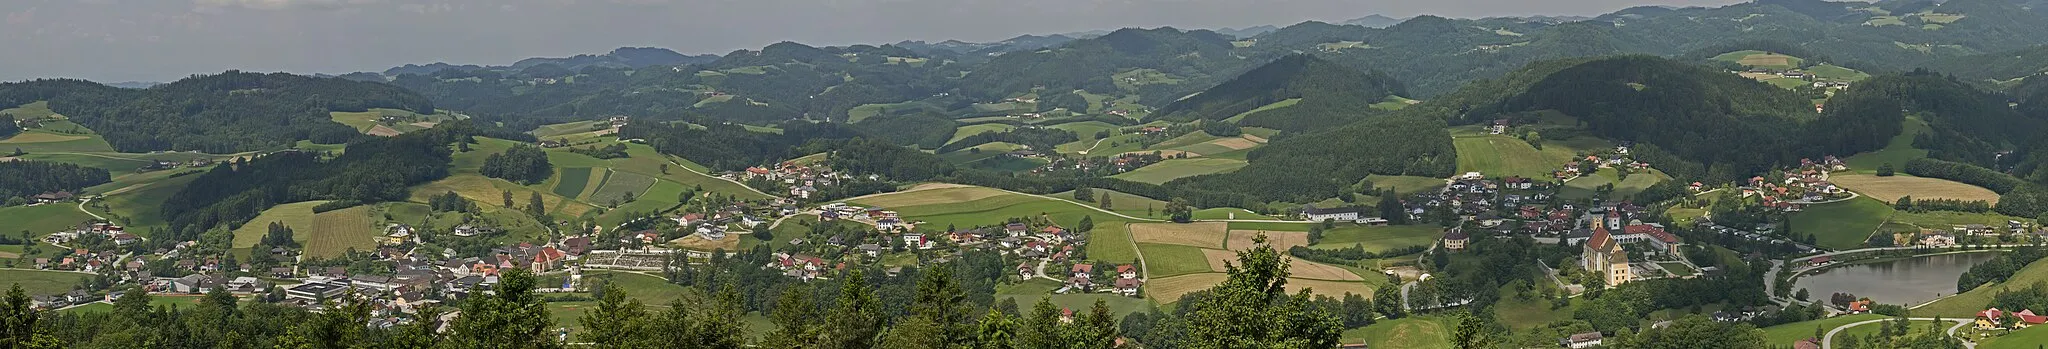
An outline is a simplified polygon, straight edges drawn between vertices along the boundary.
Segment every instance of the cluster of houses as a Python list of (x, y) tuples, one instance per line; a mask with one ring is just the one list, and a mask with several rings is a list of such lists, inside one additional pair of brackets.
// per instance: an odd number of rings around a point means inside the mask
[(1783, 245), (1791, 245), (1801, 253), (1813, 253), (1819, 251), (1816, 247), (1774, 235), (1775, 226), (1767, 223), (1758, 225), (1752, 228), (1741, 228), (1724, 226), (1704, 219), (1699, 225), (1702, 230), (1722, 235), (1726, 235), (1754, 242), (1768, 242)]
[(175, 169), (181, 167), (198, 168), (213, 165), (215, 161), (207, 158), (201, 158), (183, 162), (158, 160), (142, 166), (137, 169), (140, 171), (154, 171)]
[[(1833, 156), (1828, 156), (1823, 163), (1817, 163), (1809, 159), (1802, 159), (1803, 164), (1800, 168), (1782, 172), (1783, 181), (1772, 181), (1762, 176), (1752, 177), (1745, 186), (1739, 188), (1742, 192), (1743, 197), (1759, 196), (1764, 206), (1787, 212), (1795, 212), (1803, 209), (1804, 205), (1842, 198), (1851, 195), (1848, 191), (1828, 181), (1829, 171), (1845, 170), (1846, 166)], [(1695, 190), (1701, 190), (1701, 183), (1695, 182), (1693, 186)]]
[(1583, 175), (1592, 174), (1603, 168), (1614, 168), (1630, 174), (1650, 170), (1652, 165), (1638, 161), (1630, 155), (1630, 145), (1625, 143), (1610, 151), (1604, 151), (1577, 158), (1563, 164), (1561, 169), (1553, 172), (1553, 178), (1560, 180), (1568, 180)]
[[(1066, 278), (1063, 286), (1054, 292), (1062, 294), (1070, 293), (1107, 292), (1129, 297), (1137, 297), (1143, 285), (1143, 280), (1139, 278), (1137, 267), (1129, 264), (1123, 264), (1117, 265), (1114, 274), (1109, 274), (1115, 279), (1099, 284), (1095, 265), (1083, 263), (1076, 263), (1069, 267), (1070, 276)], [(1019, 265), (1019, 276), (1026, 279), (1036, 277), (1032, 265), (1027, 262)]]
[(94, 222), (79, 225), (70, 230), (60, 231), (43, 237), (42, 240), (53, 245), (64, 245), (72, 241), (89, 236), (97, 236), (120, 246), (126, 246), (144, 241), (142, 237), (126, 232), (124, 227), (104, 222)]
[[(751, 180), (756, 179), (763, 179), (778, 183), (782, 187), (786, 187), (788, 196), (793, 198), (810, 199), (819, 192), (819, 188), (831, 186), (853, 179), (853, 175), (835, 171), (821, 164), (808, 164), (786, 161), (776, 166), (768, 167), (749, 167), (739, 174), (740, 178)], [(872, 180), (879, 177), (870, 176)]]
[(1977, 313), (1972, 326), (1980, 330), (1991, 330), (2006, 329), (2017, 330), (2048, 323), (2048, 316), (2038, 315), (2028, 309), (2017, 312), (2008, 312), (1995, 308), (1991, 308)]

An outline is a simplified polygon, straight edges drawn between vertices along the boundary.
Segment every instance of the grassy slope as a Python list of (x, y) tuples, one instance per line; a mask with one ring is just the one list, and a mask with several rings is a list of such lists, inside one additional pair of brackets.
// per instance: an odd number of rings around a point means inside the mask
[(970, 136), (986, 132), (1004, 132), (1015, 128), (1015, 126), (997, 123), (988, 123), (986, 124), (965, 125), (957, 128), (953, 137), (947, 141), (948, 144), (959, 141)]
[(2041, 343), (2048, 343), (2048, 326), (2036, 326), (2022, 330), (2014, 331), (2005, 335), (1986, 339), (1979, 342), (1976, 348), (1985, 349), (2035, 349), (2040, 347)]
[(0, 222), (7, 222), (4, 228), (0, 228), (0, 232), (12, 236), (22, 231), (29, 231), (33, 235), (39, 236), (70, 228), (93, 218), (78, 209), (76, 203), (60, 203), (47, 205), (27, 206), (0, 207)]
[(1363, 342), (1376, 349), (1451, 349), (1451, 329), (1455, 327), (1452, 320), (1433, 316), (1417, 316), (1398, 319), (1381, 321), (1362, 328), (1347, 330), (1342, 335), (1343, 343), (1356, 343)]
[(1352, 224), (1342, 224), (1333, 229), (1325, 230), (1324, 237), (1319, 244), (1311, 245), (1312, 248), (1325, 249), (1347, 248), (1356, 245), (1362, 245), (1368, 251), (1378, 252), (1402, 247), (1431, 244), (1443, 234), (1443, 229), (1433, 225), (1385, 226), (1364, 226)]
[(1813, 337), (1814, 329), (1819, 328), (1824, 332), (1846, 324), (1862, 321), (1887, 318), (1885, 316), (1872, 314), (1840, 316), (1831, 318), (1785, 324), (1764, 328), (1766, 344), (1773, 345), (1790, 346), (1800, 340)]
[(1248, 161), (1232, 159), (1195, 158), (1167, 160), (1128, 172), (1115, 175), (1110, 177), (1138, 182), (1154, 184), (1161, 184), (1175, 179), (1200, 175), (1231, 172), (1246, 166)]
[[(1014, 194), (1005, 193), (998, 195), (961, 202), (927, 204), (892, 208), (908, 219), (927, 222), (920, 226), (919, 230), (938, 231), (949, 225), (968, 227), (1001, 224), (1009, 218), (1034, 216), (1045, 213), (1062, 226), (1077, 226), (1082, 216), (1094, 217), (1095, 230), (1089, 234), (1088, 254), (1092, 259), (1108, 261), (1129, 261), (1135, 259), (1137, 255), (1125, 226), (1128, 221), (1093, 210), (1068, 201), (1043, 199)], [(891, 194), (860, 200), (853, 203), (892, 201), (892, 197), (932, 195), (940, 189)]]
[(1875, 173), (1877, 167), (1884, 164), (1892, 164), (1895, 169), (1903, 167), (1905, 163), (1913, 159), (1923, 158), (1927, 156), (1928, 150), (1917, 149), (1912, 146), (1915, 137), (1919, 134), (1929, 130), (1928, 125), (1918, 117), (1910, 116), (1905, 119), (1902, 132), (1890, 139), (1886, 147), (1877, 151), (1862, 153), (1843, 159), (1848, 166), (1860, 173)]
[(1791, 225), (1790, 230), (1794, 232), (1815, 235), (1817, 244), (1821, 247), (1832, 249), (1850, 249), (1861, 245), (1892, 213), (1893, 209), (1879, 201), (1865, 197), (1860, 197), (1850, 201), (1808, 206), (1801, 212), (1792, 215), (1790, 219)]
[(277, 205), (265, 210), (258, 216), (234, 231), (234, 238), (231, 244), (232, 248), (248, 248), (256, 245), (268, 231), (268, 225), (273, 222), (279, 222), (293, 229), (295, 233), (295, 239), (304, 244), (305, 239), (298, 239), (296, 235), (310, 235), (315, 229), (312, 208), (328, 201), (308, 201)]
[(1271, 110), (1288, 107), (1298, 104), (1302, 100), (1299, 98), (1291, 98), (1259, 107), (1236, 115), (1225, 119), (1222, 121), (1235, 123), (1250, 115)]
[(67, 272), (6, 269), (0, 271), (0, 287), (7, 287), (11, 285), (20, 285), (26, 295), (52, 295), (65, 293), (70, 291), (74, 285), (78, 285), (81, 278), (91, 277), (91, 274)]
[(2037, 261), (2023, 268), (2005, 282), (1985, 285), (1912, 310), (1915, 316), (1942, 316), (1952, 318), (1967, 318), (1988, 307), (1996, 293), (2010, 289), (2023, 289), (2039, 282), (2048, 282), (2048, 262)]

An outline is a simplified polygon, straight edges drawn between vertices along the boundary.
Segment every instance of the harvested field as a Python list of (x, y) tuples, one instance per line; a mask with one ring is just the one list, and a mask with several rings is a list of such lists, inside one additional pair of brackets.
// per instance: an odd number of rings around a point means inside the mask
[(1334, 281), (1312, 280), (1301, 278), (1289, 278), (1285, 288), (1290, 292), (1295, 292), (1305, 288), (1310, 289), (1313, 294), (1326, 295), (1336, 298), (1340, 298), (1346, 294), (1357, 294), (1370, 298), (1374, 291), (1369, 285), (1359, 281)]
[(1122, 154), (1147, 154), (1158, 153), (1163, 157), (1177, 157), (1184, 154), (1188, 157), (1199, 157), (1203, 154), (1193, 152), (1178, 150), (1142, 150), (1138, 151), (1129, 151)]
[(1991, 190), (1963, 183), (1942, 179), (1901, 175), (1882, 177), (1871, 175), (1846, 174), (1830, 176), (1830, 181), (1845, 188), (1890, 204), (1902, 197), (1910, 196), (1916, 199), (1930, 199), (1934, 198), (1973, 201), (1983, 200), (1996, 205), (2000, 196)]
[(1264, 233), (1267, 237), (1267, 243), (1271, 245), (1274, 250), (1284, 253), (1295, 246), (1307, 246), (1307, 232), (1273, 231), (1250, 230), (1231, 230), (1225, 247), (1232, 251), (1239, 251), (1250, 250), (1254, 245), (1253, 241), (1259, 234)]
[[(1363, 281), (1364, 279), (1358, 275), (1340, 267), (1317, 263), (1289, 257), (1289, 269), (1292, 276), (1298, 278), (1318, 280), (1354, 281)], [(1202, 251), (1211, 269), (1216, 272), (1225, 272), (1229, 264), (1237, 263), (1237, 256), (1235, 252), (1222, 250), (1204, 249)]]
[(1161, 303), (1169, 303), (1178, 301), (1184, 295), (1194, 292), (1211, 288), (1227, 280), (1227, 274), (1219, 273), (1203, 273), (1160, 278), (1155, 278), (1148, 281), (1145, 286), (1147, 295)]
[(1236, 150), (1249, 149), (1259, 145), (1261, 143), (1248, 138), (1256, 136), (1245, 135), (1238, 138), (1226, 138), (1213, 141), (1206, 143)]
[(1152, 243), (1167, 244), (1222, 249), (1228, 234), (1227, 223), (1217, 222), (1204, 223), (1179, 224), (1171, 223), (1139, 223), (1130, 225), (1131, 232), (1134, 240), (1140, 243)]
[(0, 140), (0, 144), (15, 144), (38, 143), (61, 142), (88, 139), (92, 137), (77, 135), (66, 135), (50, 133), (36, 132), (22, 132), (4, 140)]
[(366, 134), (376, 136), (385, 136), (387, 137), (400, 135), (402, 132), (383, 125), (377, 125), (364, 132)]
[(343, 256), (347, 250), (366, 251), (377, 246), (375, 239), (380, 235), (369, 212), (372, 206), (358, 206), (349, 208), (313, 214), (311, 229), (295, 228), (295, 232), (304, 238), (307, 255), (331, 258)]

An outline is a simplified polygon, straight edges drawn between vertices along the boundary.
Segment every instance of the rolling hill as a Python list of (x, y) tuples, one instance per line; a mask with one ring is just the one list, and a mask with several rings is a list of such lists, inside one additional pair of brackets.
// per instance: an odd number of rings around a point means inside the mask
[(1238, 122), (1246, 125), (1298, 130), (1344, 123), (1352, 120), (1307, 121), (1302, 119), (1330, 119), (1336, 117), (1325, 112), (1340, 108), (1364, 110), (1370, 108), (1358, 108), (1360, 103), (1374, 102), (1406, 93), (1400, 82), (1378, 72), (1364, 72), (1345, 67), (1308, 55), (1290, 55), (1246, 72), (1230, 80), (1191, 96), (1173, 102), (1155, 111), (1151, 118), (1182, 122), (1197, 120), (1223, 120), (1286, 100), (1300, 100), (1291, 107), (1248, 115)]

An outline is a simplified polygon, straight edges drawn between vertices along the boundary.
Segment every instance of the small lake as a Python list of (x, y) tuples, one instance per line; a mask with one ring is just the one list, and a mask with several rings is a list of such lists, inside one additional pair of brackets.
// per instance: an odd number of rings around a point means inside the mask
[(1976, 264), (1997, 257), (1999, 253), (1962, 253), (1919, 257), (1890, 261), (1842, 266), (1806, 275), (1796, 280), (1793, 292), (1806, 287), (1812, 300), (1824, 300), (1834, 293), (1848, 293), (1884, 304), (1900, 304), (1909, 306), (1933, 300), (1941, 296), (1957, 293), (1956, 284), (1961, 274)]

